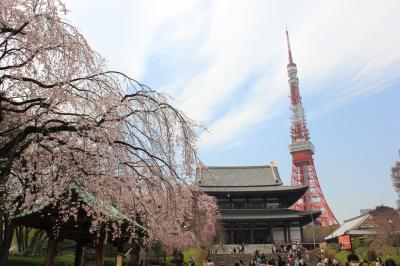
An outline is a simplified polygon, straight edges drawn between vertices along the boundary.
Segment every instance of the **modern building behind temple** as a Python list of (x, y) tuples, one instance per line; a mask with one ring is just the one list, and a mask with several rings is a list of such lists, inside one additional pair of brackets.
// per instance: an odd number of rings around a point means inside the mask
[(238, 166), (206, 167), (200, 164), (197, 170), (197, 183), (206, 193), (215, 197), (218, 203), (218, 213), (217, 218), (223, 229), (222, 239), (218, 241), (227, 244), (269, 244), (273, 243), (282, 244), (289, 244), (295, 242), (303, 242), (303, 227), (313, 221), (320, 215), (320, 211), (297, 211), (289, 208), (307, 191), (307, 186), (288, 186), (283, 184), (275, 163), (269, 165), (257, 166)]

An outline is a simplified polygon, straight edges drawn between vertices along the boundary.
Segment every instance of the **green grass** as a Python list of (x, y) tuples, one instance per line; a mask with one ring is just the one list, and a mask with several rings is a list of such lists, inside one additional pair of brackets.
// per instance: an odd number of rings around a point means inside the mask
[(204, 259), (204, 255), (205, 255), (203, 250), (201, 249), (197, 249), (193, 248), (183, 252), (184, 256), (184, 261), (187, 262), (188, 262), (191, 257), (194, 257), (195, 259), (196, 265), (199, 265), (202, 261)]

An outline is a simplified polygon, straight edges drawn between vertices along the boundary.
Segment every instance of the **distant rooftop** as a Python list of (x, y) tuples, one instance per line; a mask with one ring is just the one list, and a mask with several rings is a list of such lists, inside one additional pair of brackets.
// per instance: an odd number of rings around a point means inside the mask
[(206, 167), (202, 166), (197, 168), (197, 182), (200, 186), (213, 187), (247, 187), (270, 186), (278, 186), (282, 185), (282, 181), (275, 163), (271, 163), (271, 165), (253, 166), (216, 166)]

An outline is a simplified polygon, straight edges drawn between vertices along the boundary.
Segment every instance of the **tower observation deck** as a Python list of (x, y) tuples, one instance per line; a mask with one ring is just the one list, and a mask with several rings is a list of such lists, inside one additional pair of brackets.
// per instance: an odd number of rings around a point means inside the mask
[(338, 224), (338, 222), (325, 199), (320, 186), (313, 159), (314, 150), (314, 146), (311, 142), (308, 128), (299, 90), (299, 80), (297, 76), (297, 67), (293, 60), (288, 31), (286, 31), (289, 61), (287, 68), (289, 80), (291, 105), (291, 143), (289, 146), (289, 151), (292, 156), (292, 167), (291, 184), (298, 186), (308, 186), (308, 190), (292, 207), (292, 209), (304, 211), (322, 211), (318, 221), (323, 226)]

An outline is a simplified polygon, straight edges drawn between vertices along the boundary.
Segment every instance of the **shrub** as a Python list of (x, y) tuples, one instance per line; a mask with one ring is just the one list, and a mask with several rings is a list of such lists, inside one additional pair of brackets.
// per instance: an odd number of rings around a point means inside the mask
[(346, 265), (347, 257), (350, 253), (349, 251), (343, 250), (341, 251), (335, 255), (335, 257), (338, 261), (340, 264), (341, 265)]
[(10, 256), (8, 260), (9, 260), (8, 265), (13, 266), (40, 266), (44, 264), (44, 257), (30, 257), (14, 256)]
[(368, 262), (371, 262), (376, 261), (377, 257), (376, 252), (372, 250), (368, 250), (367, 253)]
[[(8, 265), (13, 266), (40, 266), (44, 265), (45, 257), (35, 257), (23, 256), (15, 254), (13, 254), (9, 257), (9, 261)], [(74, 264), (74, 258), (75, 258), (74, 254), (63, 254), (65, 255), (55, 257), (55, 260), (54, 265), (57, 266), (73, 266)], [(113, 257), (107, 257), (104, 261), (104, 265), (107, 266), (114, 266), (115, 260)]]

